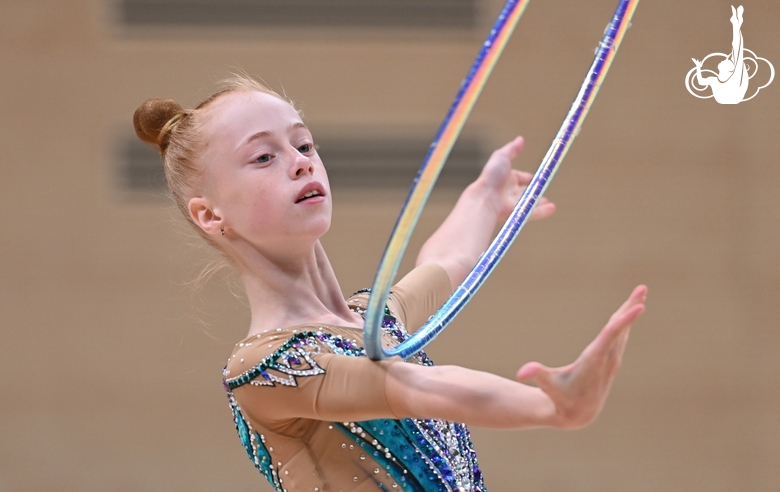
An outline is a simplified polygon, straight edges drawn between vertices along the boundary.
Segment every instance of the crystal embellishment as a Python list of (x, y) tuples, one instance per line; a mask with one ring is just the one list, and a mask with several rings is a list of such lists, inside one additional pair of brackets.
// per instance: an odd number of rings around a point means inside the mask
[[(485, 492), (485, 486), (466, 425), (435, 419), (405, 419), (401, 420), (379, 419), (359, 422), (332, 423), (328, 429), (339, 428), (352, 443), (349, 448), (357, 447), (363, 452), (359, 456), (363, 462), (369, 454), (380, 467), (372, 470), (376, 476), (382, 468), (392, 480), (392, 489), (420, 492), (436, 491), (445, 492)], [(265, 438), (254, 430), (244, 418), (232, 394), (232, 390), (245, 384), (261, 386), (281, 386), (297, 387), (297, 378), (326, 374), (325, 370), (317, 364), (315, 356), (325, 352), (357, 357), (365, 356), (365, 350), (354, 340), (320, 331), (295, 332), (284, 344), (254, 367), (230, 379), (228, 371), (223, 371), (224, 382), (239, 435), (246, 450), (255, 465), (276, 489), (282, 491), (282, 481), (272, 463), (269, 451), (264, 444)], [(392, 344), (402, 343), (409, 335), (404, 326), (386, 307), (382, 322), (383, 335)], [(412, 355), (408, 362), (429, 366), (434, 365), (424, 351)], [(351, 309), (363, 317), (365, 310), (360, 306), (350, 305)], [(389, 490), (380, 483), (380, 489)], [(348, 448), (345, 442), (341, 448)]]

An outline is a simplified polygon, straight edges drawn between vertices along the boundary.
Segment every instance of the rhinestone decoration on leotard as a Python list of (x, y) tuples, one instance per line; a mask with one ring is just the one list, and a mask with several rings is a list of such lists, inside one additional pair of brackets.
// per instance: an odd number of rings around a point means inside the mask
[(227, 382), (224, 382), (224, 387), (227, 393), (230, 406), (239, 437), (245, 450), (255, 466), (265, 477), (278, 492), (284, 492), (277, 471), (274, 466), (269, 453), (264, 444), (264, 437), (253, 429), (248, 421), (244, 419), (243, 415)]
[[(367, 421), (335, 423), (331, 426), (340, 429), (355, 445), (343, 444), (343, 448), (358, 446), (365, 451), (360, 458), (370, 455), (382, 469), (374, 472), (384, 471), (393, 479), (392, 490), (419, 492), (485, 492), (485, 487), (468, 430), (464, 425), (436, 419), (405, 419), (401, 420), (380, 419)], [(232, 394), (232, 390), (245, 384), (297, 386), (296, 378), (326, 374), (313, 357), (325, 351), (355, 357), (365, 357), (365, 350), (354, 340), (320, 331), (308, 331), (293, 335), (283, 345), (252, 368), (232, 378), (223, 371), (225, 385), (239, 435), (251, 460), (277, 490), (283, 491), (283, 482), (277, 473), (283, 464), (273, 465), (271, 454), (264, 444), (264, 437), (252, 429), (243, 416)], [(388, 342), (395, 345), (402, 342), (409, 336), (403, 324), (386, 307), (382, 323), (382, 331)], [(434, 365), (423, 350), (406, 361), (428, 366)], [(365, 311), (361, 306), (350, 305), (351, 309), (362, 316)], [(386, 485), (378, 483), (379, 489), (388, 490)], [(276, 376), (274, 372), (283, 373), (286, 377)]]
[[(312, 357), (314, 354), (320, 353), (319, 346), (310, 344), (307, 340), (303, 340), (299, 346), (294, 346), (290, 347), (269, 364), (264, 372), (261, 373), (263, 379), (257, 378), (253, 379), (250, 384), (261, 386), (273, 386), (277, 383), (287, 386), (297, 386), (296, 376), (312, 376), (326, 373), (325, 370), (320, 367)], [(280, 377), (271, 372), (267, 371), (271, 369), (287, 375), (287, 378)], [(308, 364), (308, 368), (303, 365), (304, 360)]]
[[(294, 335), (272, 354), (264, 358), (256, 365), (250, 369), (232, 378), (227, 378), (227, 369), (223, 369), (223, 376), (229, 388), (233, 389), (247, 383), (266, 386), (273, 386), (277, 383), (287, 386), (297, 386), (296, 377), (321, 375), (326, 371), (320, 367), (312, 357), (322, 352), (323, 345), (332, 353), (355, 356), (365, 355), (363, 349), (357, 345), (355, 341), (343, 337), (321, 332), (308, 331)], [(289, 377), (285, 378), (273, 374), (268, 370), (281, 372)], [(257, 381), (258, 376), (262, 376), (262, 380)], [(306, 362), (307, 366), (302, 363)]]

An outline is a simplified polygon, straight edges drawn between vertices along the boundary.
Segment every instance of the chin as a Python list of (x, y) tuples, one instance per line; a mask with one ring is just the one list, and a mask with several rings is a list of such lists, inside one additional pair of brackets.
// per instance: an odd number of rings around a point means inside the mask
[(302, 235), (315, 239), (319, 239), (326, 234), (329, 230), (331, 225), (331, 220), (329, 215), (327, 218), (323, 217), (323, 218), (311, 221), (304, 233), (302, 230)]

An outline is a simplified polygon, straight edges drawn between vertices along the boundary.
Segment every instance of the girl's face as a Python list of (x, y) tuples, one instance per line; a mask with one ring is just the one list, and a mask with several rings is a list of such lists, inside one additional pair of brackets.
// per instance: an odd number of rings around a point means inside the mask
[[(230, 239), (240, 238), (261, 249), (268, 248), (290, 252), (294, 245), (304, 246), (322, 236), (330, 226), (332, 205), (328, 180), (324, 167), (315, 149), (311, 134), (292, 105), (274, 96), (259, 92), (236, 92), (224, 96), (214, 103), (203, 130), (206, 140), (202, 161), (204, 169), (203, 192), (200, 199), (208, 203), (207, 211), (200, 211), (200, 219), (213, 219), (216, 230), (223, 228)], [(193, 214), (193, 202), (197, 197), (190, 200), (190, 209)]]

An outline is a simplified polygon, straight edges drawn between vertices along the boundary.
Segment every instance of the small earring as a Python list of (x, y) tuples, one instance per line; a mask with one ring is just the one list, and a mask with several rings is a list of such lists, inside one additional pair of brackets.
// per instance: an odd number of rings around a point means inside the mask
[(225, 236), (225, 231), (224, 227), (221, 227), (221, 235), (224, 236)]

